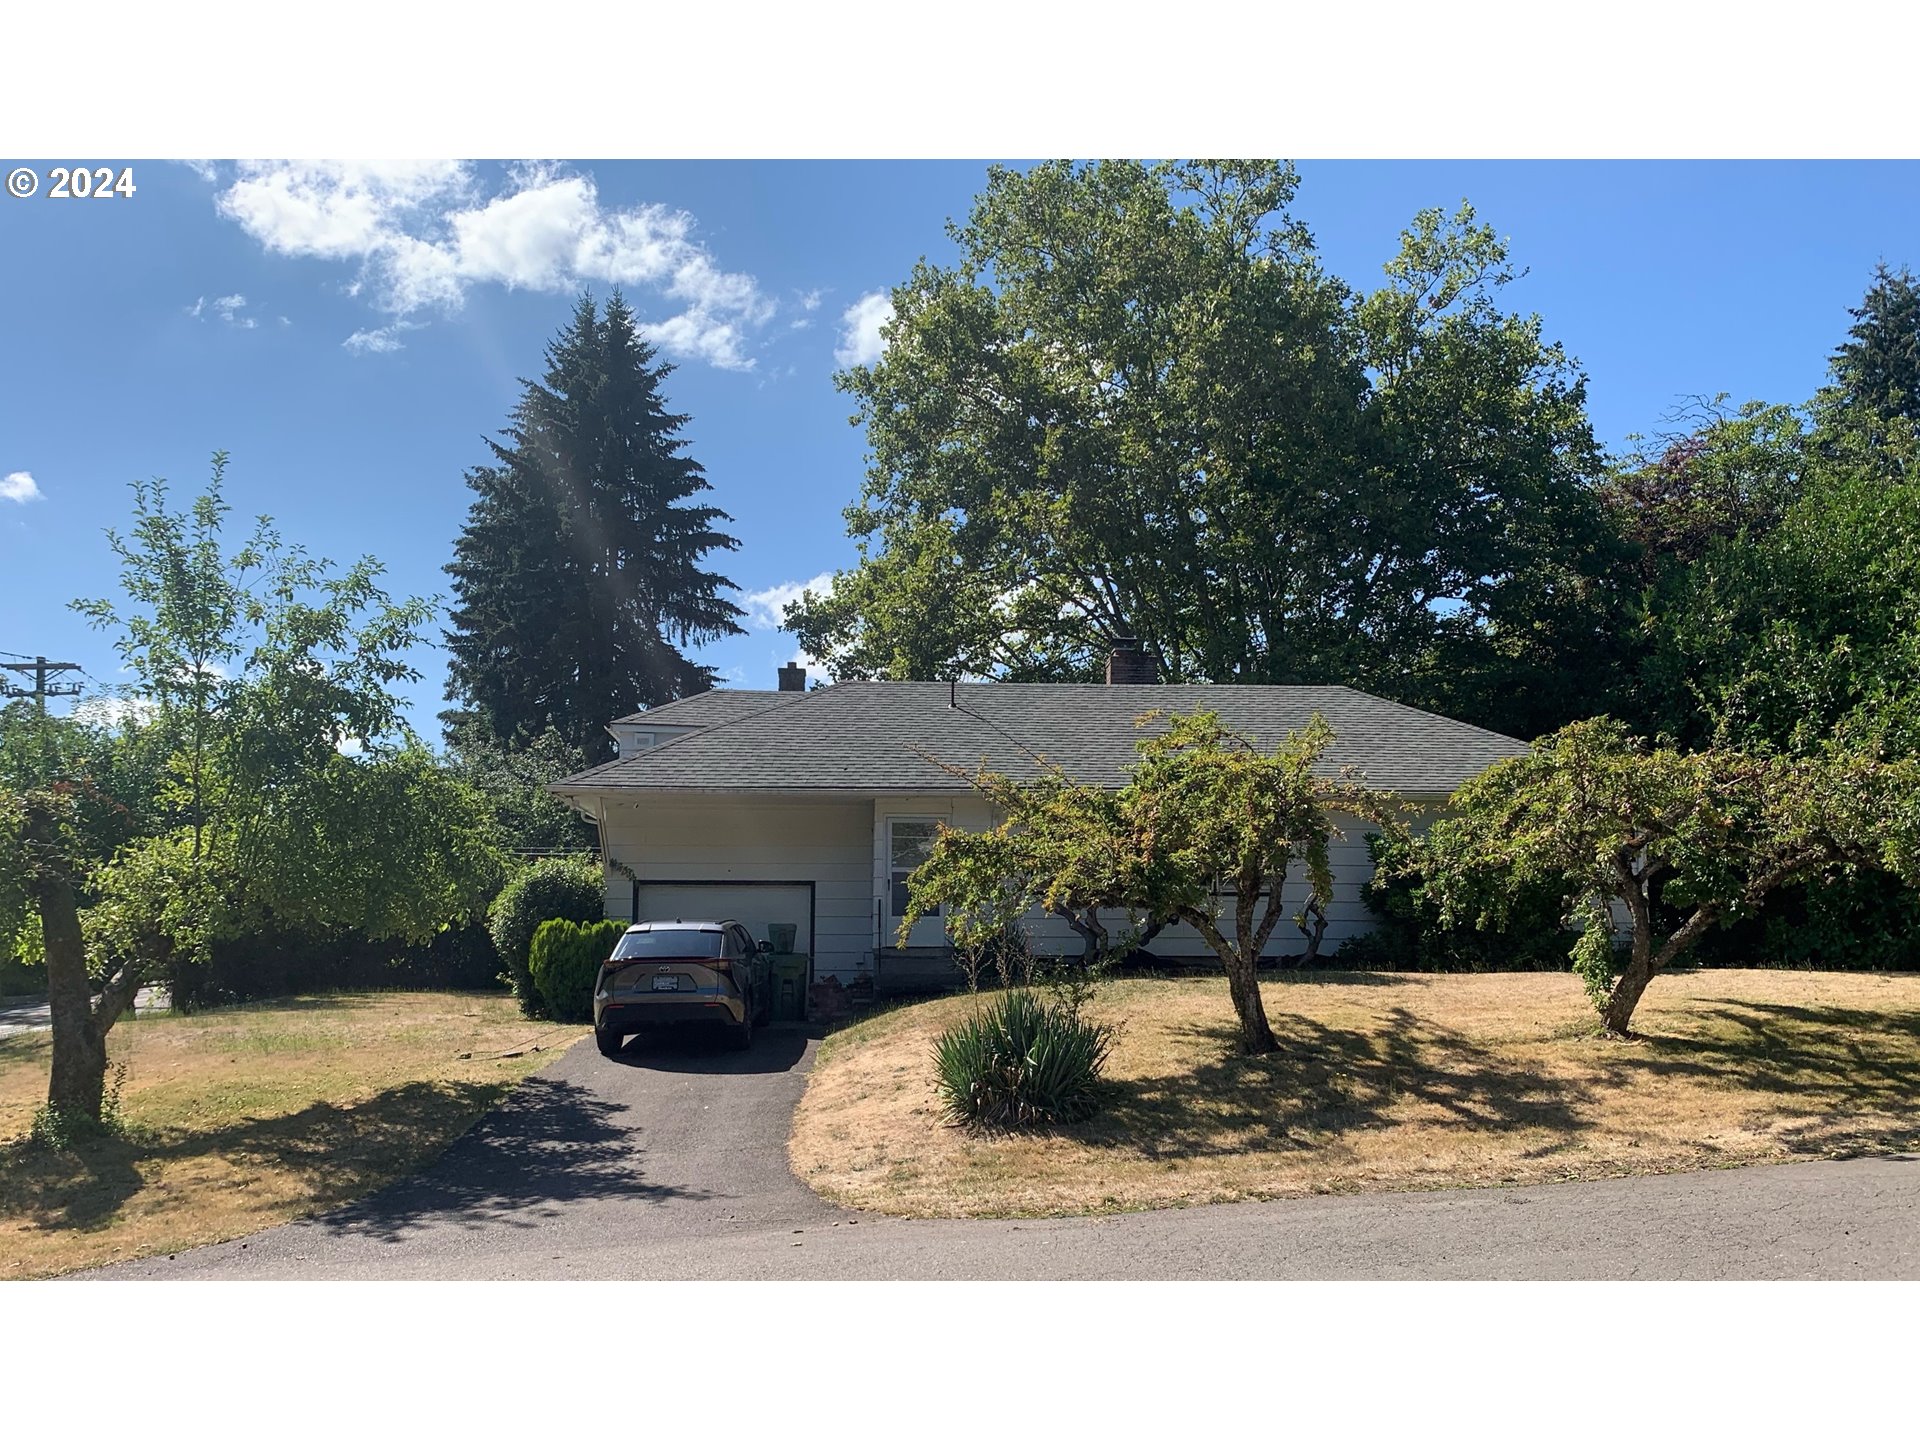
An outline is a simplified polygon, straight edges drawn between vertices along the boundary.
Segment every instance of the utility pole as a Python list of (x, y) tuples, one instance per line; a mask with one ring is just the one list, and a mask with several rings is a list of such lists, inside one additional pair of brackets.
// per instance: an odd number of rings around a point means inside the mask
[(77, 683), (49, 684), (48, 677), (55, 674), (81, 670), (82, 666), (73, 662), (48, 661), (45, 656), (36, 656), (31, 663), (8, 663), (0, 666), (3, 669), (34, 677), (33, 689), (27, 689), (11, 683), (0, 682), (0, 696), (11, 698), (35, 697), (40, 716), (44, 717), (47, 697), (74, 696), (80, 694), (83, 687)]

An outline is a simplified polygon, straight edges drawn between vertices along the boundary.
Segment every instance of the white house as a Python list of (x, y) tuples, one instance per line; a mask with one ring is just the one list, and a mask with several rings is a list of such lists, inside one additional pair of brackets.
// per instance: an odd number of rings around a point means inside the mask
[[(1323, 763), (1329, 773), (1353, 763), (1374, 786), (1432, 804), (1497, 760), (1526, 752), (1518, 740), (1338, 686), (1197, 686), (846, 681), (807, 691), (803, 669), (786, 666), (774, 691), (714, 690), (612, 721), (619, 758), (550, 786), (597, 824), (607, 876), (607, 915), (618, 918), (727, 918), (742, 921), (761, 939), (773, 923), (791, 924), (817, 978), (836, 975), (845, 983), (905, 959), (895, 947), (907, 876), (923, 857), (938, 824), (982, 829), (994, 821), (985, 802), (936, 760), (971, 771), (983, 763), (1010, 775), (1030, 774), (1037, 754), (1083, 781), (1119, 786), (1135, 756), (1136, 718), (1147, 711), (1215, 710), (1230, 727), (1270, 747), (1320, 712), (1336, 733)], [(1334, 853), (1335, 888), (1322, 953), (1370, 925), (1359, 890), (1371, 871), (1362, 831), (1356, 822)], [(1083, 943), (1061, 919), (1035, 915), (1027, 926), (1036, 948), (1076, 952)], [(1201, 937), (1181, 925), (1162, 932), (1151, 944), (1156, 957), (1211, 955)], [(941, 921), (930, 918), (909, 937), (913, 949), (945, 945)], [(1305, 937), (1284, 922), (1274, 931), (1270, 953), (1300, 952)], [(1126, 675), (1124, 653), (1117, 653), (1108, 675)]]

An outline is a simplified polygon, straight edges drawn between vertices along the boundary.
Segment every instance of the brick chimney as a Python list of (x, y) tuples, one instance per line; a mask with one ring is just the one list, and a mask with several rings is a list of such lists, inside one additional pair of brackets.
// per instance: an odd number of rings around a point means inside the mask
[(1159, 680), (1159, 658), (1156, 652), (1142, 648), (1135, 636), (1118, 634), (1113, 637), (1107, 665), (1106, 680), (1107, 685), (1136, 684), (1156, 684)]
[(790, 661), (778, 669), (778, 690), (783, 691), (802, 691), (806, 690), (807, 672), (806, 668)]

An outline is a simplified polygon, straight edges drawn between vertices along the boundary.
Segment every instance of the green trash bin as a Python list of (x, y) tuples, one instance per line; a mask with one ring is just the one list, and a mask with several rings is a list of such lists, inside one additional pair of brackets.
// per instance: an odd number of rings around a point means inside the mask
[(774, 955), (772, 964), (773, 987), (772, 1018), (777, 1021), (799, 1021), (805, 1018), (805, 995), (810, 957), (804, 954), (785, 953)]

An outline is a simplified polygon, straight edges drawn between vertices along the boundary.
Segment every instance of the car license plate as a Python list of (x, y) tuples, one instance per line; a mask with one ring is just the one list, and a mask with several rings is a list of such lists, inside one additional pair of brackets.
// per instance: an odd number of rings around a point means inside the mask
[(680, 977), (676, 975), (656, 975), (651, 983), (654, 991), (673, 991), (678, 990)]

